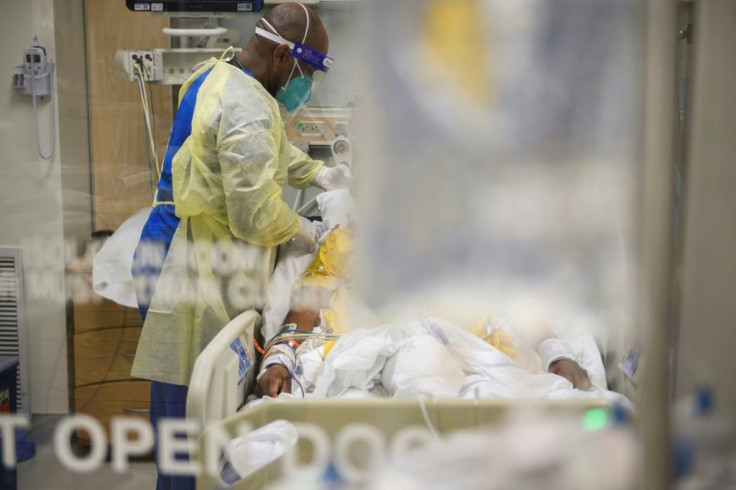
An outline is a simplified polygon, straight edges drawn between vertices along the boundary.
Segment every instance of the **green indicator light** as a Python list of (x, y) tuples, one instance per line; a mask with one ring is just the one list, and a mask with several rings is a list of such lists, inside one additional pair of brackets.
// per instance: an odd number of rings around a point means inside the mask
[(597, 431), (603, 429), (607, 424), (607, 420), (608, 416), (606, 410), (599, 408), (595, 408), (597, 409), (592, 409), (586, 412), (583, 417), (583, 424), (586, 429), (590, 431)]

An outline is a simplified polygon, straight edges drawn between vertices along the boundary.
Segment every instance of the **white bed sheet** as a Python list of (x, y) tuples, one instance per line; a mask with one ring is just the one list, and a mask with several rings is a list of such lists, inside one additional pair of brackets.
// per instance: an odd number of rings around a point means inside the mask
[(354, 330), (344, 335), (334, 346), (325, 360), (323, 342), (316, 341), (301, 344), (294, 374), (298, 382), (292, 382), (292, 394), (283, 397), (302, 397), (302, 388), (306, 398), (339, 397), (414, 397), (418, 396), (467, 398), (541, 399), (571, 399), (578, 398), (607, 400), (632, 408), (630, 401), (623, 395), (607, 390), (601, 357), (593, 337), (582, 335), (567, 341), (572, 347), (576, 362), (590, 373), (593, 387), (589, 392), (575, 389), (570, 381), (557, 375), (540, 371), (530, 372), (497, 349), (463, 329), (439, 318), (413, 310), (405, 313), (392, 322), (375, 328)]

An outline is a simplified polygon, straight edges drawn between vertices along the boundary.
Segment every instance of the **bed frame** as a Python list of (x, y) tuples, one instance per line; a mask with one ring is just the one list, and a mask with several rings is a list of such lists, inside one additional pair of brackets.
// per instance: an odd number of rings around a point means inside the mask
[(186, 419), (196, 421), (202, 429), (214, 422), (218, 422), (236, 413), (244, 403), (246, 395), (253, 389), (256, 371), (253, 341), (254, 332), (260, 327), (261, 317), (255, 310), (248, 310), (235, 318), (222, 329), (196, 359), (189, 385), (186, 408)]
[[(471, 399), (368, 399), (364, 400), (334, 399), (276, 400), (239, 412), (247, 394), (252, 391), (255, 383), (256, 365), (251, 365), (243, 375), (242, 368), (248, 361), (232, 347), (234, 343), (242, 345), (251, 361), (254, 359), (253, 334), (260, 326), (261, 318), (257, 312), (250, 310), (241, 314), (224, 327), (196, 360), (191, 378), (187, 400), (186, 415), (188, 420), (196, 421), (203, 429), (197, 443), (199, 460), (205, 452), (204, 442), (215, 425), (224, 428), (228, 434), (237, 434), (239, 425), (244, 422), (255, 428), (279, 419), (316, 424), (333, 440), (342, 429), (356, 423), (373, 425), (389, 439), (406, 426), (432, 427), (432, 432), (445, 433), (459, 429), (492, 425), (501, 422), (507, 414), (523, 406), (525, 400)], [(599, 400), (542, 400), (537, 403), (538, 408), (550, 413), (574, 413), (580, 415), (591, 408), (608, 406), (606, 402)], [(234, 484), (232, 488), (254, 489), (266, 486), (281, 475), (281, 463), (278, 459), (249, 477)], [(217, 476), (204, 473), (197, 476), (197, 489), (223, 488), (229, 486)]]

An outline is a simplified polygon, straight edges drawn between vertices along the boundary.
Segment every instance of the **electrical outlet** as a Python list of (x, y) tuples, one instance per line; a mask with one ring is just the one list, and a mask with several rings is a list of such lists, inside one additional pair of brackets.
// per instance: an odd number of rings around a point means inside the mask
[(162, 79), (161, 54), (150, 50), (117, 50), (115, 57), (116, 62), (123, 76), (129, 80), (133, 81), (137, 79), (138, 71), (135, 67), (140, 65), (143, 72), (144, 81), (158, 81)]
[(326, 135), (325, 122), (323, 121), (298, 121), (296, 124), (296, 128), (297, 136), (308, 137), (318, 137)]
[(160, 70), (160, 63), (158, 63), (159, 67), (156, 66), (155, 59), (155, 55), (154, 51), (137, 51), (135, 52), (131, 52), (130, 58), (131, 58), (130, 62), (136, 64), (142, 65), (143, 76), (145, 81), (153, 81), (161, 79)]

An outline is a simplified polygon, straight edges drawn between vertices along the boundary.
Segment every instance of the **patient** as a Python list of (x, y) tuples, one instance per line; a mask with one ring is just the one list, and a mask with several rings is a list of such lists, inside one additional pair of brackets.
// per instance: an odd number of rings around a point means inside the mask
[[(346, 311), (354, 305), (354, 298), (349, 293), (352, 268), (353, 270), (351, 228), (337, 228), (327, 236), (310, 265), (295, 285), (292, 306), (285, 319), (280, 333), (268, 343), (258, 378), (256, 392), (258, 396), (276, 397), (283, 393), (293, 393), (301, 397), (315, 390), (317, 375), (339, 337), (346, 333), (351, 321)], [(579, 365), (572, 350), (566, 343), (555, 338), (552, 331), (543, 329), (524, 341), (537, 345), (543, 368), (548, 372), (568, 380), (575, 389), (586, 391), (592, 388), (591, 379), (587, 371)], [(487, 319), (482, 319), (471, 331), (475, 336), (520, 365), (525, 363), (516, 343), (503, 329), (491, 327)]]

